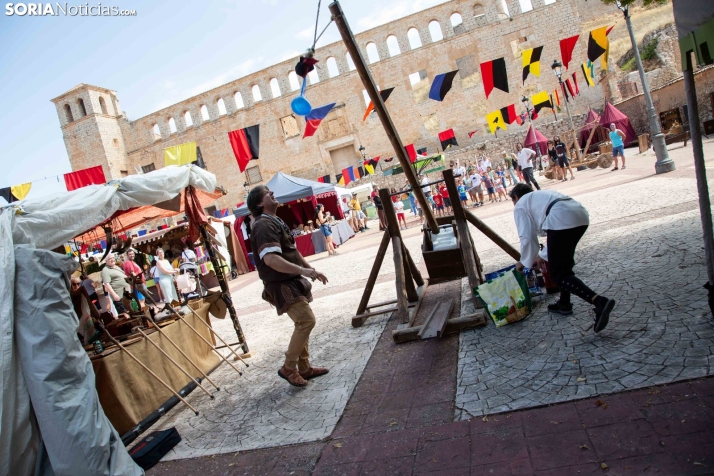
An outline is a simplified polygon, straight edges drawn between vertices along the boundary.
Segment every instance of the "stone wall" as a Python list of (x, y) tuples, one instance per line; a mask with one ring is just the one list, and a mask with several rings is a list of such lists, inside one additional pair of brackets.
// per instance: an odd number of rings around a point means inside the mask
[[(651, 91), (654, 107), (658, 113), (678, 107), (685, 122), (683, 106), (687, 104), (683, 81), (681, 77), (666, 85)], [(714, 67), (709, 66), (695, 72), (695, 80), (701, 122), (713, 119), (712, 105), (714, 101)], [(646, 106), (643, 93), (615, 105), (619, 110), (628, 116), (633, 127), (638, 135), (650, 132)]]
[[(356, 39), (365, 58), (368, 43), (376, 44), (380, 59), (369, 66), (379, 88), (396, 87), (386, 104), (404, 143), (428, 148), (429, 153), (439, 152), (438, 132), (453, 127), (460, 147), (448, 154), (469, 153), (471, 149), (492, 137), (487, 133), (485, 114), (513, 103), (522, 112), (521, 96), (555, 89), (557, 80), (549, 68), (553, 60), (560, 57), (558, 40), (576, 34), (582, 34), (574, 53), (570, 72), (579, 71), (579, 64), (586, 60), (587, 34), (581, 30), (581, 8), (587, 4), (587, 15), (618, 15), (617, 11), (597, 1), (563, 0), (547, 5), (541, 0), (533, 0), (533, 10), (521, 14), (518, 0), (508, 0), (509, 17), (496, 1), (454, 0), (358, 34)], [(116, 131), (98, 126), (78, 134), (76, 123), (63, 123), (61, 110), (64, 99), (71, 101), (81, 94), (105, 89), (82, 85), (55, 99), (73, 169), (82, 168), (94, 159), (111, 170), (108, 176), (116, 177), (122, 169), (133, 174), (136, 169), (153, 163), (157, 169), (163, 166), (163, 148), (196, 140), (209, 169), (230, 192), (217, 203), (220, 208), (231, 207), (244, 199), (243, 183), (249, 179), (237, 167), (227, 136), (229, 131), (260, 123), (260, 159), (248, 165), (258, 168), (263, 184), (279, 171), (311, 179), (341, 172), (341, 162), (353, 155), (353, 165), (360, 163), (359, 146), (363, 145), (370, 156), (393, 156), (394, 152), (375, 113), (362, 122), (365, 107), (364, 88), (356, 72), (350, 69), (342, 41), (317, 49), (319, 83), (308, 85), (307, 97), (315, 107), (335, 101), (338, 105), (327, 117), (314, 137), (303, 140), (300, 133), (304, 128), (304, 119), (291, 117), (290, 102), (296, 95), (288, 79), (296, 59), (283, 62), (198, 95), (136, 120), (130, 120), (116, 107), (117, 113), (112, 117), (122, 136), (116, 139)], [(500, 57), (506, 57), (510, 94), (495, 90), (485, 99), (479, 64)], [(437, 74), (459, 69), (452, 89), (442, 103), (426, 99), (424, 91)], [(541, 61), (541, 75), (522, 82), (520, 56), (523, 49), (545, 45)], [(603, 107), (602, 84), (589, 89), (580, 78), (581, 95), (570, 105), (574, 115), (585, 114), (589, 106)], [(391, 58), (386, 44), (389, 36), (395, 36), (401, 52)], [(412, 48), (406, 33), (413, 28), (417, 29), (422, 46)], [(444, 39), (432, 41), (428, 25), (437, 21)], [(535, 126), (541, 128), (553, 119), (550, 112), (543, 111)], [(340, 73), (331, 78), (326, 66), (328, 61), (334, 61)], [(274, 77), (282, 94), (273, 98), (269, 84)], [(409, 76), (415, 73), (424, 80), (412, 86)], [(458, 12), (462, 22), (453, 27), (451, 16)], [(262, 100), (254, 100), (252, 89), (260, 89)], [(222, 115), (217, 105), (220, 99), (225, 105), (226, 113)], [(172, 118), (177, 130), (173, 133), (168, 126)], [(192, 125), (185, 121), (186, 112), (191, 116)], [(153, 133), (154, 124), (159, 128), (159, 136)], [(112, 154), (122, 152), (122, 161)], [(204, 107), (209, 119), (201, 117)]]

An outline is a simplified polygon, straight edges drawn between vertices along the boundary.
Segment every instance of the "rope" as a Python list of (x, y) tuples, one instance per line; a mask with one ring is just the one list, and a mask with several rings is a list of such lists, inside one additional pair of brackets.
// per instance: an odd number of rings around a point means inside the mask
[(312, 47), (313, 51), (314, 50), (318, 37), (317, 35), (319, 18), (321, 2), (321, 0), (318, 0), (318, 4), (316, 18), (315, 28), (314, 35), (314, 39)]

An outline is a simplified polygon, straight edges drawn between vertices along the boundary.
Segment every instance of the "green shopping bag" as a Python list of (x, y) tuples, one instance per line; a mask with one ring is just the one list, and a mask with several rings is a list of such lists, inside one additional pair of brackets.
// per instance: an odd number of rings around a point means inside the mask
[(482, 302), (486, 312), (498, 327), (518, 321), (529, 315), (532, 309), (532, 303), (525, 276), (514, 269), (478, 286), (474, 292)]

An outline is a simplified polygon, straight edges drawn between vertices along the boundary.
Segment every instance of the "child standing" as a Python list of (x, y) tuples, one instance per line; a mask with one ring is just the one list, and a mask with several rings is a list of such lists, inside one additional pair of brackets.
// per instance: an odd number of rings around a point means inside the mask
[[(500, 202), (502, 198), (505, 200), (507, 199), (505, 191), (505, 187), (503, 183), (499, 180), (497, 180), (496, 183), (496, 187), (495, 187), (498, 197), (498, 201)], [(505, 181), (505, 177), (504, 176), (503, 181)]]
[(466, 187), (463, 180), (460, 180), (457, 189), (459, 194), (459, 198), (461, 202), (463, 207), (467, 207), (467, 202)]
[(444, 203), (443, 198), (439, 192), (437, 191), (436, 193), (432, 194), (434, 202), (435, 202), (436, 206), (436, 211), (438, 216), (443, 216), (444, 214)]
[(496, 198), (494, 185), (493, 181), (486, 172), (482, 177), (482, 180), (487, 190), (490, 203), (491, 203), (495, 202), (495, 198)]
[(394, 202), (394, 206), (400, 228), (402, 230), (402, 222), (405, 230), (407, 229), (407, 225), (405, 217), (404, 209), (404, 205), (402, 201), (398, 199), (398, 200)]

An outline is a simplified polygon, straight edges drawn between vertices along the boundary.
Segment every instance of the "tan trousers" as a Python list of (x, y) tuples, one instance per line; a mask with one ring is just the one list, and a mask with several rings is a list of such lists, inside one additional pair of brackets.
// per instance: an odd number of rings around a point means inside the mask
[(287, 308), (286, 312), (294, 323), (294, 330), (286, 352), (285, 367), (288, 369), (294, 369), (297, 367), (299, 371), (304, 371), (308, 370), (310, 366), (309, 361), (308, 343), (310, 334), (316, 323), (315, 316), (308, 302), (301, 301), (292, 304)]

